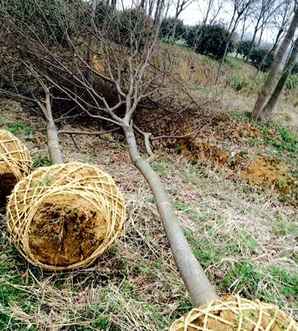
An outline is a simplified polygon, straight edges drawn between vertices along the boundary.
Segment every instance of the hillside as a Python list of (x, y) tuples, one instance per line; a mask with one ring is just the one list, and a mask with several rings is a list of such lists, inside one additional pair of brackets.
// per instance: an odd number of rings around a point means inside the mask
[[(254, 70), (238, 60), (230, 59), (226, 65), (224, 78), (219, 88), (213, 87), (212, 82), (216, 68), (214, 62), (206, 57), (196, 55), (178, 47), (177, 67), (200, 108), (195, 116), (183, 116), (184, 120), (165, 129), (159, 129), (169, 126), (167, 121), (152, 133), (156, 136), (175, 131), (175, 137), (154, 142), (154, 155), (149, 161), (161, 177), (173, 200), (178, 217), (196, 256), (221, 294), (238, 293), (247, 298), (258, 299), (274, 303), (294, 315), (298, 305), (297, 238), (298, 234), (297, 203), (297, 172), (298, 140), (294, 132), (286, 127), (296, 127), (297, 114), (293, 105), (298, 92), (290, 91), (283, 97), (276, 119), (281, 119), (284, 125), (254, 123), (246, 114), (253, 104), (256, 88), (252, 77)], [(124, 194), (128, 208), (128, 218), (123, 236), (108, 253), (102, 256), (92, 267), (74, 272), (58, 274), (45, 273), (29, 265), (9, 243), (6, 236), (4, 210), (1, 219), (2, 233), (0, 243), (0, 330), (49, 330), (78, 330), (166, 330), (171, 322), (191, 308), (191, 303), (176, 269), (152, 196), (144, 179), (132, 165), (125, 145), (118, 134), (96, 135), (96, 126), (63, 121), (59, 125), (59, 130), (95, 132), (93, 135), (60, 135), (62, 147), (67, 161), (78, 160), (98, 165), (112, 175)], [(8, 129), (26, 142), (32, 153), (35, 167), (49, 165), (46, 146), (45, 126), (38, 115), (33, 112), (30, 105), (2, 98), (0, 102), (0, 127)], [(191, 139), (185, 133), (201, 128), (195, 138)]]

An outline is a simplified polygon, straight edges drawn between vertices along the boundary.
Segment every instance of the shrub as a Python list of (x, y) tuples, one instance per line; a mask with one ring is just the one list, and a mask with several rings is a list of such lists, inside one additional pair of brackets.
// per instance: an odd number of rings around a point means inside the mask
[(245, 57), (247, 57), (249, 54), (251, 48), (252, 42), (250, 41), (242, 41), (238, 43), (238, 45), (237, 49), (238, 53)]
[(112, 18), (111, 27), (111, 34), (108, 36), (115, 42), (124, 46), (139, 50), (143, 49), (146, 43), (150, 38), (153, 34), (153, 22), (151, 18), (145, 14), (143, 10), (137, 9), (127, 9), (119, 12), (115, 12)]
[(244, 77), (238, 76), (240, 75), (234, 74), (228, 81), (229, 85), (236, 91), (240, 91), (248, 86), (249, 84), (248, 80)]
[(296, 63), (293, 68), (292, 70), (292, 74), (298, 74), (298, 63)]
[(8, 16), (13, 20), (17, 21), (19, 28), (23, 27), (32, 31), (43, 41), (56, 42), (63, 43), (65, 40), (63, 24), (68, 26), (68, 33), (72, 33), (73, 29), (78, 26), (77, 20), (82, 17), (81, 12), (74, 10), (74, 7), (85, 9), (86, 5), (79, 0), (75, 1), (47, 0), (39, 0), (38, 2), (34, 0), (16, 0), (14, 1), (7, 1), (5, 5), (0, 6), (0, 17)]
[[(258, 68), (262, 65), (262, 69), (266, 71), (271, 65), (273, 61), (273, 56), (272, 54), (268, 55), (269, 50), (261, 48), (254, 47), (256, 48), (253, 48), (249, 58), (251, 64)], [(262, 63), (265, 58), (266, 57), (265, 63)]]
[(97, 4), (95, 16), (95, 21), (96, 25), (100, 26), (101, 25), (109, 19), (110, 19), (113, 14), (113, 8), (106, 2), (100, 2)]
[(161, 23), (160, 30), (160, 37), (163, 38), (168, 39), (172, 37), (173, 30), (175, 22), (176, 22), (176, 29), (174, 39), (179, 39), (184, 37), (186, 32), (186, 29), (184, 25), (182, 20), (177, 19), (177, 20), (174, 18), (164, 18)]
[(291, 90), (298, 88), (298, 74), (293, 74), (289, 76), (286, 82), (286, 89)]
[[(215, 25), (197, 26), (192, 27), (189, 31), (186, 38), (187, 43), (189, 47), (194, 47), (196, 52), (207, 55), (211, 55), (218, 59), (223, 57), (227, 43), (229, 35), (228, 31), (222, 26), (218, 24)], [(229, 46), (228, 52), (232, 52), (234, 49), (234, 45), (232, 40)]]

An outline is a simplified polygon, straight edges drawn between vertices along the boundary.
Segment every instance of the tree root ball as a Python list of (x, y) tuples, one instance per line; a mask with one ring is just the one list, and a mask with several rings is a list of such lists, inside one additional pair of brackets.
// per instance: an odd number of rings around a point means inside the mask
[(58, 271), (75, 269), (88, 266), (109, 247), (121, 233), (126, 215), (124, 199), (110, 176), (95, 166), (74, 162), (75, 163), (61, 164), (37, 169), (29, 176), (17, 184), (10, 197), (7, 212), (8, 229), (12, 241), (26, 259), (34, 265), (50, 271)]
[(174, 322), (169, 331), (196, 331), (200, 330), (205, 331), (246, 331), (250, 330), (259, 331), (298, 331), (298, 326), (294, 319), (278, 309), (276, 306), (256, 301), (252, 301), (235, 296), (229, 296), (221, 300), (220, 299), (194, 309), (187, 314), (185, 316)]
[(31, 170), (32, 162), (29, 151), (26, 147), (21, 141), (8, 131), (4, 130), (0, 130), (0, 207), (3, 207), (6, 203), (7, 198), (10, 194), (17, 182), (29, 174), (30, 170)]

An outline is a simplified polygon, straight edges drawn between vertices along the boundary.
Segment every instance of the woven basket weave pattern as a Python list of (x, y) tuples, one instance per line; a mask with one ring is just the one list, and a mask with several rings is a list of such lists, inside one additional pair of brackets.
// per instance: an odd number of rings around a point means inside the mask
[(235, 330), (240, 331), (298, 331), (298, 326), (294, 319), (281, 311), (274, 305), (245, 299), (238, 296), (230, 296), (222, 300), (217, 300), (210, 303), (191, 310), (188, 314), (174, 322), (169, 331), (195, 331), (199, 330), (204, 331), (231, 331)]
[[(100, 170), (98, 167), (75, 162), (71, 163), (41, 168), (36, 170), (29, 176), (17, 184), (10, 198), (7, 211), (8, 229), (12, 241), (27, 260), (33, 264), (47, 270), (57, 271), (74, 269), (88, 266), (111, 245), (114, 240), (121, 234), (124, 222), (126, 216), (124, 200), (113, 180), (111, 176)], [(35, 214), (39, 211), (44, 201), (50, 198), (55, 202), (55, 196), (73, 196), (88, 202), (92, 207), (93, 210), (99, 212), (102, 216), (106, 223), (106, 227), (105, 238), (89, 257), (72, 265), (62, 266), (48, 265), (39, 261), (38, 257), (33, 254), (29, 244), (29, 240), (31, 224)]]
[(29, 174), (32, 164), (32, 162), (29, 151), (23, 143), (11, 133), (5, 130), (0, 130), (0, 174), (6, 172), (11, 172), (15, 177), (18, 180), (22, 179), (25, 176)]

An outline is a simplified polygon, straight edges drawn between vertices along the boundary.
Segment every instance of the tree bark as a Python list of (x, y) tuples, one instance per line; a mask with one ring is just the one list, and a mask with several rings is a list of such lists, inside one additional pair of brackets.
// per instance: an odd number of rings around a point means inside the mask
[(264, 112), (264, 107), (270, 95), (275, 87), (277, 82), (278, 74), (282, 65), (283, 59), (292, 40), (298, 24), (298, 11), (297, 9), (285, 37), (280, 46), (273, 62), (267, 79), (264, 84), (259, 94), (252, 114), (254, 119), (266, 119), (266, 115)]
[(280, 28), (277, 35), (275, 39), (275, 41), (272, 47), (268, 53), (266, 54), (262, 60), (261, 64), (258, 67), (257, 74), (262, 70), (269, 56), (272, 56), (270, 55), (275, 53), (275, 52), (281, 37), (284, 31), (284, 29), (282, 28)]
[(272, 114), (279, 98), (288, 78), (291, 73), (296, 61), (298, 53), (298, 37), (296, 40), (290, 56), (288, 60), (284, 71), (275, 88), (270, 98), (264, 108), (264, 117), (269, 118)]
[(254, 31), (253, 36), (250, 47), (248, 54), (246, 57), (246, 62), (248, 62), (251, 55), (252, 51), (253, 50), (255, 46), (255, 42), (257, 34), (257, 33), (259, 29), (260, 18), (259, 18), (255, 27)]
[(46, 110), (47, 130), (48, 150), (50, 158), (53, 164), (60, 164), (64, 162), (63, 157), (62, 151), (61, 151), (59, 142), (58, 131), (54, 121), (51, 108), (50, 95), (48, 91), (46, 89)]
[(235, 32), (238, 25), (238, 23), (241, 17), (241, 15), (238, 15), (236, 19), (232, 30), (229, 35), (226, 45), (225, 49), (224, 54), (218, 67), (217, 74), (215, 82), (215, 84), (217, 84), (219, 79), (224, 62), (226, 58), (231, 41), (234, 33)]
[(175, 261), (186, 287), (190, 294), (193, 304), (196, 306), (207, 303), (217, 298), (215, 290), (210, 283), (197, 259), (195, 258), (189, 245), (179, 224), (168, 195), (159, 177), (147, 161), (146, 161), (140, 156), (132, 126), (123, 126), (124, 131), (128, 145), (130, 157), (133, 163), (143, 175), (148, 183), (155, 198), (160, 216), (168, 238)]

